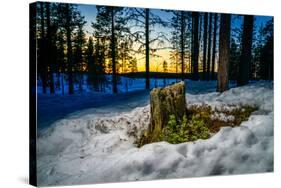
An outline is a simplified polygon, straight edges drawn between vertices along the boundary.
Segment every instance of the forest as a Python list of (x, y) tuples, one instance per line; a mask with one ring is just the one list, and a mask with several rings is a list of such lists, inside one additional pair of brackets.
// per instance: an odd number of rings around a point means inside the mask
[[(94, 91), (118, 93), (118, 85), (125, 85), (119, 77), (138, 78), (143, 78), (144, 85), (143, 89), (150, 89), (156, 86), (149, 82), (153, 78), (158, 79), (173, 78), (177, 80), (189, 79), (194, 80), (218, 80), (217, 91), (227, 90), (229, 81), (234, 81), (239, 86), (247, 84), (251, 80), (273, 80), (273, 18), (264, 19), (260, 16), (179, 11), (175, 10), (155, 10), (147, 8), (135, 8), (104, 6), (91, 6), (96, 18), (87, 22), (82, 12), (78, 7), (82, 5), (57, 3), (39, 2), (34, 8), (36, 15), (32, 21), (32, 40), (36, 41), (37, 67), (38, 82), (42, 89), (42, 93), (55, 94), (57, 89), (63, 94), (72, 94), (76, 91), (83, 92), (83, 84)], [(104, 89), (110, 85), (110, 90)], [(91, 33), (88, 31), (91, 26)], [(236, 24), (240, 20), (241, 24)], [(73, 88), (77, 86), (77, 91)], [(267, 20), (262, 22), (258, 20)]]

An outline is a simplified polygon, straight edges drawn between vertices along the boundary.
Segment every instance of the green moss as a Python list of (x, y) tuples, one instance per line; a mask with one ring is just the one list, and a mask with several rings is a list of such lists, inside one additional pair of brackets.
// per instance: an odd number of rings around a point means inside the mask
[(189, 122), (186, 115), (184, 115), (182, 121), (178, 123), (177, 124), (176, 119), (174, 115), (170, 115), (168, 123), (167, 126), (163, 129), (161, 134), (159, 138), (159, 141), (166, 141), (170, 143), (175, 144), (184, 142), (193, 141), (200, 139), (205, 139), (209, 138), (210, 135), (210, 131), (203, 120), (197, 115), (193, 115)]
[[(194, 105), (190, 106), (187, 113), (191, 116), (195, 114), (201, 119), (203, 120), (213, 134), (219, 131), (221, 127), (229, 126), (232, 127), (239, 126), (243, 121), (247, 121), (252, 112), (256, 111), (258, 108), (254, 106), (227, 106), (229, 107), (233, 107), (232, 111), (226, 108), (219, 109), (215, 109), (213, 110), (209, 105), (203, 104), (205, 105)], [(218, 119), (211, 119), (212, 115), (216, 114), (220, 114), (218, 113), (222, 113), (228, 116), (233, 116), (233, 119), (226, 121), (225, 121)]]
[[(170, 115), (167, 125), (161, 130), (157, 130), (161, 132), (158, 137), (152, 141), (146, 130), (140, 140), (137, 140), (136, 143), (139, 147), (148, 143), (159, 141), (166, 141), (172, 144), (176, 144), (184, 142), (195, 141), (199, 139), (208, 139), (213, 132), (213, 134), (219, 131), (221, 127), (225, 127), (228, 126), (232, 127), (239, 126), (243, 121), (247, 121), (252, 112), (256, 111), (258, 108), (254, 106), (239, 106), (241, 107), (233, 106), (232, 111), (226, 108), (218, 109), (212, 109), (211, 106), (205, 104), (203, 105), (195, 105), (189, 106), (186, 113), (179, 122), (177, 120), (175, 115)], [(213, 114), (223, 113), (227, 116), (233, 116), (233, 118), (227, 121), (212, 118)]]

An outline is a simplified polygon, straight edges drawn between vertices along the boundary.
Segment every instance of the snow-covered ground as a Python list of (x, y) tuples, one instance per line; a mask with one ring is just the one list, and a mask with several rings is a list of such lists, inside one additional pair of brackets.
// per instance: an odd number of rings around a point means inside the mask
[[(145, 78), (133, 78), (122, 76), (118, 76), (118, 82), (117, 87), (118, 93), (123, 93), (135, 91), (139, 90), (143, 90), (145, 87)], [(58, 95), (67, 95), (69, 87), (68, 83), (67, 76), (66, 74), (62, 74), (58, 75), (54, 73), (53, 75), (55, 84), (55, 94)], [(160, 78), (151, 78), (150, 81), (150, 88), (159, 87), (161, 87), (175, 82), (181, 79), (177, 79), (169, 78), (164, 79)], [(87, 81), (88, 79), (88, 75), (83, 73), (81, 81), (82, 93), (93, 93), (93, 90), (89, 85)], [(112, 93), (112, 76), (110, 75), (105, 75), (106, 80), (105, 84), (104, 93)], [(42, 82), (40, 78), (37, 81), (37, 93), (42, 95), (43, 91)], [(78, 80), (77, 79), (74, 83), (74, 93), (81, 93), (79, 86)], [(50, 90), (48, 86), (46, 91), (48, 95), (49, 93), (50, 95)], [(80, 78), (75, 78), (78, 79)]]
[(54, 123), (48, 128), (41, 132), (37, 142), (37, 155), (38, 185), (65, 185), (123, 181), (191, 177), (224, 174), (232, 174), (266, 172), (273, 171), (273, 82), (258, 82), (245, 86), (231, 89), (221, 94), (215, 92), (215, 82), (196, 82), (186, 81), (187, 91), (187, 106), (195, 104), (208, 104), (215, 108), (231, 108), (238, 105), (255, 105), (259, 109), (251, 115), (248, 121), (242, 122), (241, 126), (233, 128), (228, 127), (222, 128), (219, 132), (208, 139), (174, 145), (164, 142), (152, 143), (139, 148), (134, 145), (135, 136), (139, 136), (142, 130), (148, 127), (150, 112), (147, 92), (139, 96), (145, 96), (138, 102), (139, 95), (127, 103), (118, 103), (118, 105), (109, 105), (102, 107), (79, 111)]
[[(62, 95), (62, 89), (57, 89), (55, 95), (45, 94), (42, 93), (42, 87), (40, 81), (38, 82), (37, 95), (37, 127), (40, 132), (44, 129), (48, 127), (57, 120), (64, 118), (70, 114), (78, 112), (85, 109), (96, 108), (92, 110), (96, 111), (96, 109), (101, 110), (107, 109), (107, 111), (116, 109), (116, 111), (129, 111), (136, 107), (144, 106), (149, 103), (149, 92), (146, 90), (144, 90), (145, 86), (145, 79), (133, 79), (125, 77), (119, 77), (123, 81), (118, 86), (118, 94), (111, 94), (112, 90), (110, 84), (105, 92), (96, 92), (90, 89), (86, 83), (87, 78), (85, 76), (83, 84), (83, 91), (84, 92), (80, 93), (77, 83), (75, 86), (75, 93), (72, 95), (68, 95), (67, 92), (68, 85), (67, 84), (67, 80), (64, 80), (64, 89), (66, 94)], [(186, 88), (186, 92), (192, 94), (206, 93), (208, 92), (215, 91), (216, 86), (216, 82), (212, 81), (204, 81), (196, 82), (189, 80), (185, 82), (188, 86)], [(151, 88), (163, 86), (163, 79), (151, 79), (150, 84), (151, 84)], [(166, 79), (166, 84), (172, 83), (176, 81), (175, 79)], [(127, 93), (126, 83), (130, 83), (130, 88)], [(157, 83), (156, 85), (153, 83)]]

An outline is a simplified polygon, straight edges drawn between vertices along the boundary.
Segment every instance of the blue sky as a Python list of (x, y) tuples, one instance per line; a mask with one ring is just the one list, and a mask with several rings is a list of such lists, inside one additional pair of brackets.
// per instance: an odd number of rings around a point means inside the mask
[[(80, 10), (82, 15), (84, 16), (86, 21), (87, 21), (85, 28), (88, 32), (88, 34), (92, 33), (93, 29), (91, 27), (91, 21), (92, 23), (95, 19), (97, 13), (96, 6), (94, 5), (89, 5), (81, 4), (79, 5), (78, 6), (78, 10)], [(262, 24), (264, 24), (273, 17), (269, 16), (255, 16), (255, 26), (258, 27)], [(152, 9), (152, 12), (157, 15), (161, 17), (163, 19), (168, 21), (171, 17), (171, 13), (169, 13), (162, 11), (159, 9)], [(232, 19), (232, 27), (241, 27), (242, 21), (241, 17), (240, 19)]]
[[(85, 29), (87, 33), (87, 36), (91, 36), (93, 32), (93, 28), (91, 27), (91, 23), (95, 21), (97, 10), (95, 5), (87, 5), (81, 4), (77, 7), (81, 12), (81, 13), (85, 18), (86, 22)], [(151, 61), (155, 62), (154, 63), (150, 65), (151, 70), (158, 70), (158, 66), (164, 61), (170, 62), (169, 56), (170, 57), (169, 49), (165, 49), (163, 50), (158, 50), (157, 53), (160, 57), (151, 57)], [(150, 9), (153, 14), (157, 15), (163, 19), (163, 20), (168, 21), (171, 19), (171, 13), (163, 11), (159, 9)], [(254, 24), (256, 29), (260, 29), (259, 28), (261, 24), (265, 25), (265, 23), (273, 17), (270, 16), (255, 16), (255, 20)], [(237, 28), (241, 28), (243, 21), (242, 16), (238, 16), (234, 14), (232, 14), (232, 25), (232, 29)], [(156, 30), (156, 31), (165, 33), (167, 38), (171, 38), (170, 37), (171, 30), (168, 28), (164, 28), (159, 26), (155, 26), (155, 27), (150, 29)], [(144, 55), (138, 55), (137, 58), (139, 71), (144, 71), (145, 69)], [(150, 36), (153, 38), (156, 34), (157, 33), (152, 31)], [(163, 47), (167, 47), (172, 46), (167, 42), (166, 42)]]

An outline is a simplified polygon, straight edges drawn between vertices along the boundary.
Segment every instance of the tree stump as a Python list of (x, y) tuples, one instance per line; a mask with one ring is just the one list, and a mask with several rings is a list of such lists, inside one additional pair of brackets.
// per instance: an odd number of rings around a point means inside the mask
[(140, 141), (139, 145), (141, 146), (145, 144), (154, 142), (158, 141), (160, 135), (163, 129), (168, 123), (170, 115), (174, 115), (178, 122), (182, 121), (182, 119), (186, 112), (185, 88), (184, 82), (180, 82), (163, 88), (154, 88), (150, 93), (151, 118), (150, 123), (148, 130), (144, 133), (143, 137)]

